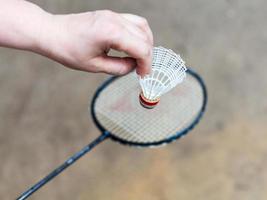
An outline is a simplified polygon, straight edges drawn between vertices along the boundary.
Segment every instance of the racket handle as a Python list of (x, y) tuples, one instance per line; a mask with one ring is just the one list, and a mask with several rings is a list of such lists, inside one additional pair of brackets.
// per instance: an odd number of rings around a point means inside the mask
[(49, 174), (34, 185), (17, 198), (17, 200), (25, 200), (35, 192), (58, 175), (75, 162), (91, 150), (97, 145), (103, 141), (107, 138), (108, 138), (109, 134), (108, 132), (105, 132), (97, 138), (92, 142), (79, 151), (69, 158), (62, 164), (51, 172)]

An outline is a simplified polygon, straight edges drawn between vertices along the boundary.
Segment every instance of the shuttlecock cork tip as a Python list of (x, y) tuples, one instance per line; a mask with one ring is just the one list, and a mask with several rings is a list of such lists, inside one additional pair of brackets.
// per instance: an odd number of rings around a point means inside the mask
[(160, 100), (159, 98), (152, 100), (148, 99), (144, 96), (143, 92), (140, 92), (139, 99), (140, 104), (145, 108), (149, 109), (153, 109), (159, 102)]

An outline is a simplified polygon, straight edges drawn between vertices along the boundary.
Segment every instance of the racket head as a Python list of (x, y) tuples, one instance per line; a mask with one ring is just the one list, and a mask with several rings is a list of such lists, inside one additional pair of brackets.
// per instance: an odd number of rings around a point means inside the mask
[[(138, 95), (141, 89), (139, 85), (137, 77), (134, 72), (124, 76), (113, 76), (108, 79), (97, 89), (91, 103), (90, 110), (94, 122), (102, 134), (108, 134), (111, 139), (122, 144), (140, 147), (149, 147), (158, 146), (170, 143), (182, 137), (192, 130), (199, 122), (205, 111), (207, 103), (207, 90), (203, 79), (195, 72), (192, 69), (188, 68), (185, 81), (163, 96), (159, 105), (152, 110), (148, 110), (142, 107), (139, 102)], [(177, 111), (183, 111), (183, 107), (187, 107), (187, 117), (180, 117)], [(169, 125), (166, 124), (171, 124), (172, 128), (167, 131)], [(177, 118), (177, 127), (175, 127), (176, 120)], [(188, 108), (192, 106), (194, 110)], [(142, 124), (143, 122), (147, 124)]]

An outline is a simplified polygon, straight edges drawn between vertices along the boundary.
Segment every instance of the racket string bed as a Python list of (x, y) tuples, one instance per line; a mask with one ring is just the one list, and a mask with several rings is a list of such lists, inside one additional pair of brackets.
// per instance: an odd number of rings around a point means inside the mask
[[(111, 85), (109, 89), (106, 93), (102, 93), (98, 98), (98, 101), (95, 108), (97, 118), (105, 128), (109, 130), (114, 136), (125, 139), (125, 140), (135, 142), (141, 142), (145, 143), (150, 142), (156, 142), (172, 136), (173, 132), (177, 132), (187, 126), (190, 121), (198, 114), (201, 108), (203, 99), (203, 93), (201, 88), (196, 80), (189, 76), (178, 88), (171, 91), (162, 98), (162, 103), (152, 110), (146, 110), (139, 105), (137, 97), (139, 90), (138, 84), (135, 79), (135, 75), (133, 73), (128, 75), (122, 80), (118, 80)], [(127, 102), (124, 109), (121, 107), (124, 105), (116, 106), (118, 102)], [(111, 93), (107, 92), (112, 91)]]

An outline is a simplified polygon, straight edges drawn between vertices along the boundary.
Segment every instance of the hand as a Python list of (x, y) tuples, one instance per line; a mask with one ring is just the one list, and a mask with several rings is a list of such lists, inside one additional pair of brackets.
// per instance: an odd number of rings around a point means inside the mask
[[(125, 74), (136, 68), (136, 72), (142, 76), (150, 72), (152, 58), (153, 36), (148, 24), (144, 18), (130, 14), (120, 14), (110, 11), (96, 11), (86, 13), (66, 15), (49, 15), (48, 19), (41, 27), (41, 33), (39, 38), (40, 44), (37, 51), (42, 54), (68, 67), (84, 71), (95, 72), (102, 72), (119, 75)], [(113, 49), (124, 52), (130, 57), (113, 57), (108, 55), (109, 49)]]

